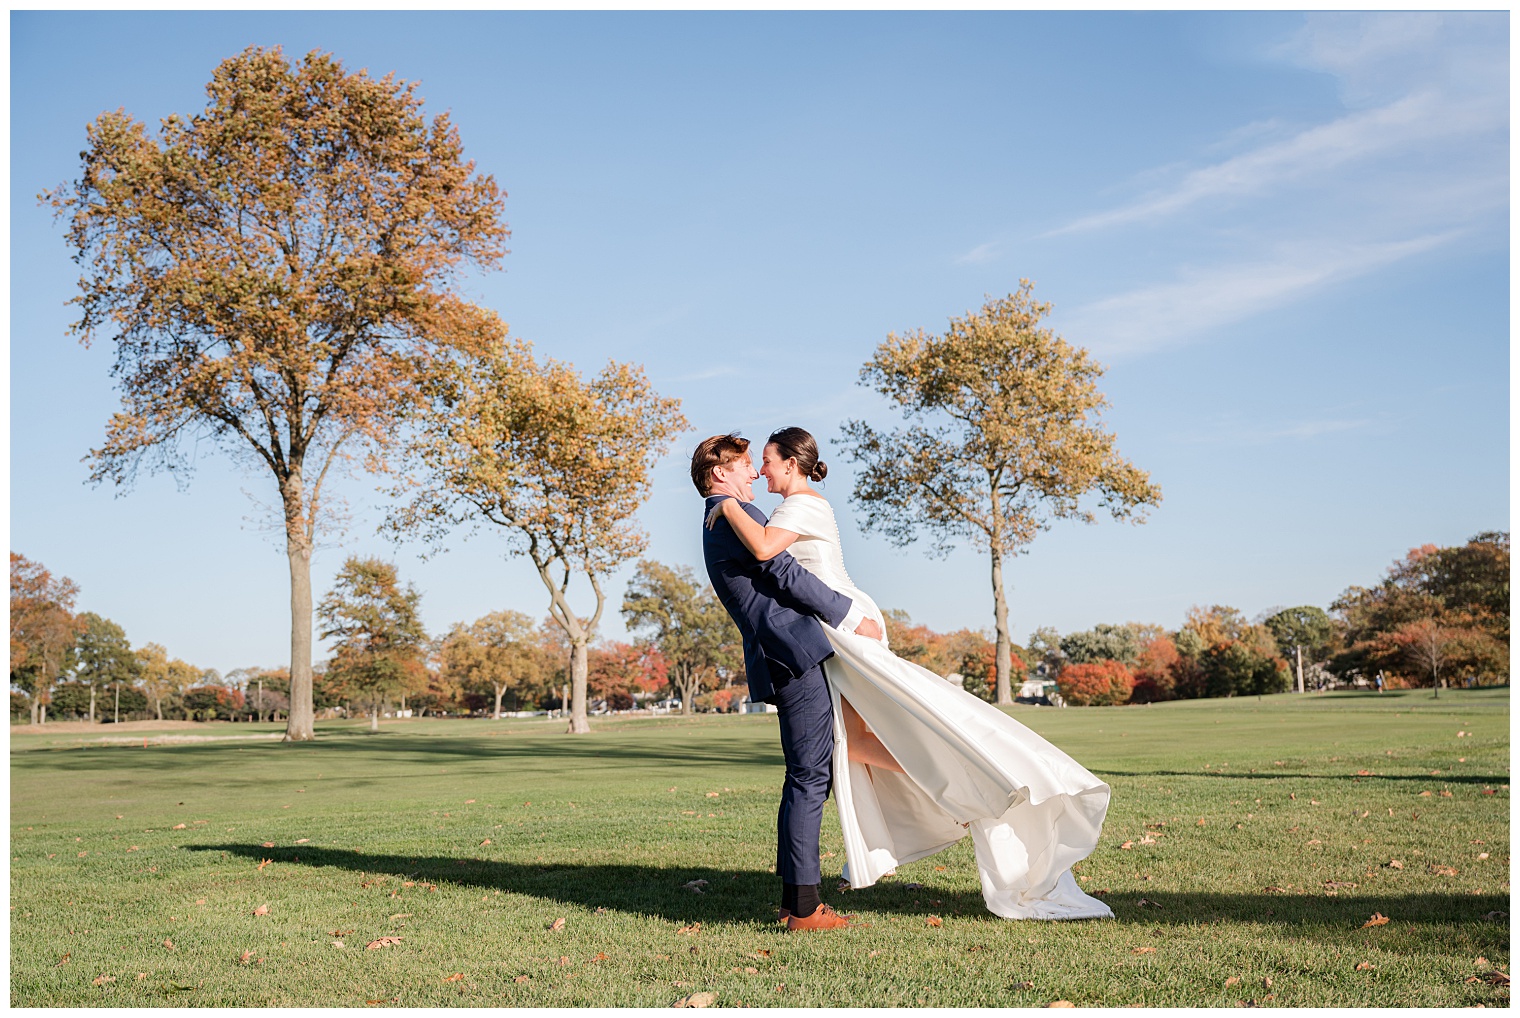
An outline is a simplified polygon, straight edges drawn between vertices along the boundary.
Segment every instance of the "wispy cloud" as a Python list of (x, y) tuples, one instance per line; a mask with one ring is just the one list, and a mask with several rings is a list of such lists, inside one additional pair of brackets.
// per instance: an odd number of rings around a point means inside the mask
[(1204, 269), (1183, 268), (1177, 281), (1133, 290), (1077, 308), (1063, 318), (1061, 331), (1070, 338), (1104, 356), (1147, 352), (1179, 344), (1208, 329), (1238, 321), (1309, 293), (1317, 288), (1357, 277), (1454, 240), (1460, 233), (1446, 232), (1407, 240), (1335, 247), (1324, 245), (1284, 248), (1268, 259)]
[(997, 241), (988, 241), (954, 258), (954, 264), (978, 264), (991, 261), (1001, 256), (1001, 243)]
[(1176, 251), (1173, 270), (1153, 257), (1138, 263), (1141, 272), (1167, 277), (1079, 306), (1065, 317), (1071, 339), (1112, 355), (1158, 350), (1448, 244), (1494, 241), (1502, 233), (1509, 194), (1507, 48), (1504, 16), (1354, 12), (1307, 16), (1302, 30), (1274, 49), (1273, 57), (1337, 77), (1346, 111), (1322, 123), (1293, 129), (1274, 119), (1247, 124), (1193, 155), (1193, 166), (1174, 164), (1138, 175), (1145, 192), (1135, 199), (1079, 217), (1046, 235), (1078, 237), (1103, 231), (1142, 230), (1150, 248)]
[(1320, 178), (1350, 164), (1365, 162), (1441, 141), (1445, 137), (1486, 130), (1495, 126), (1493, 111), (1469, 106), (1453, 107), (1436, 94), (1414, 94), (1382, 107), (1357, 113), (1301, 132), (1289, 138), (1187, 173), (1176, 185), (1119, 208), (1086, 216), (1056, 230), (1051, 235), (1107, 228), (1174, 215), (1208, 199), (1264, 194), (1282, 186)]

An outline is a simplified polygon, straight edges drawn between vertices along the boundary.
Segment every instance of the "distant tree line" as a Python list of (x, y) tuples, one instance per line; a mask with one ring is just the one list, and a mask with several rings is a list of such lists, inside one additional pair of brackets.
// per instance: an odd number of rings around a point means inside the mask
[[(331, 716), (368, 716), (374, 728), (383, 713), (410, 709), (420, 715), (490, 713), (569, 708), (577, 651), (557, 618), (534, 619), (517, 611), (497, 611), (429, 637), (419, 617), (421, 593), (401, 581), (395, 565), (377, 558), (349, 557), (314, 612), (324, 637), (333, 641), (333, 654), (313, 669), (313, 710)], [(13, 718), (98, 721), (163, 720), (277, 721), (286, 719), (292, 700), (289, 668), (245, 667), (224, 674), (171, 657), (163, 646), (150, 642), (134, 649), (122, 626), (93, 612), (74, 612), (79, 586), (14, 552), (11, 557), (11, 713)], [(610, 710), (627, 710), (656, 699), (679, 699), (684, 710), (737, 710), (745, 692), (740, 636), (708, 585), (688, 568), (641, 560), (621, 607), (634, 641), (597, 640), (586, 649), (586, 696)]]

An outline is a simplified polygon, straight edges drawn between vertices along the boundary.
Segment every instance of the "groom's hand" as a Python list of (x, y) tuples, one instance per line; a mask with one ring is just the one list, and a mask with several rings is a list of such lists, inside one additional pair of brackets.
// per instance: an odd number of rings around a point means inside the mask
[(880, 626), (871, 618), (866, 618), (854, 630), (856, 634), (878, 641), (882, 638), (883, 632)]

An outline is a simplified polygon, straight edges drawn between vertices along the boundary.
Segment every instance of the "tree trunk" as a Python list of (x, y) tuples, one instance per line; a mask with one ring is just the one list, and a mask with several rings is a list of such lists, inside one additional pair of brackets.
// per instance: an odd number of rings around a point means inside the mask
[(161, 698), (155, 695), (155, 711), (157, 720), (162, 721), (163, 719), (162, 706)]
[(304, 491), (301, 472), (297, 465), (282, 485), (287, 534), (287, 549), (291, 586), (291, 629), (290, 686), (287, 730), (283, 741), (311, 741), (315, 738), (312, 699), (312, 634), (311, 548), (305, 516)]
[(493, 684), (495, 695), (495, 701), (493, 715), (493, 719), (500, 719), (502, 715), (501, 703), (505, 690), (505, 686)]
[(89, 719), (90, 723), (94, 723), (96, 719), (95, 713), (96, 701), (96, 690), (92, 682), (90, 689), (90, 696)]
[(991, 553), (992, 561), (991, 572), (995, 606), (996, 650), (996, 704), (1009, 705), (1013, 703), (1011, 688), (1011, 642), (1008, 623), (1008, 610), (1004, 587), (1002, 553), (995, 543)]
[(31, 718), (30, 723), (35, 726), (41, 724), (40, 715), (41, 702), (40, 701), (40, 694), (34, 694), (31, 698), (30, 708)]
[(113, 723), (119, 724), (119, 699), (120, 687), (118, 682), (115, 691), (115, 700), (113, 714)]
[(1297, 663), (1297, 690), (1300, 694), (1305, 693), (1302, 660), (1302, 647), (1295, 647)]
[(568, 734), (588, 734), (590, 730), (587, 714), (587, 687), (588, 665), (587, 642), (584, 637), (574, 644), (574, 652), (572, 660), (570, 719), (567, 730)]
[(379, 704), (377, 702), (372, 704), (370, 715), (370, 733), (378, 733), (379, 729), (378, 723), (379, 711)]

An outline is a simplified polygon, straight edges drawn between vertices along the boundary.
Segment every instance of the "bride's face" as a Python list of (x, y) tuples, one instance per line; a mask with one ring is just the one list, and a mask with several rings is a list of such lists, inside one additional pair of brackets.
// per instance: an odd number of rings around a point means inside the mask
[(786, 493), (795, 478), (796, 472), (796, 460), (781, 460), (776, 445), (769, 444), (764, 447), (762, 458), (762, 465), (759, 473), (766, 478), (768, 493)]

